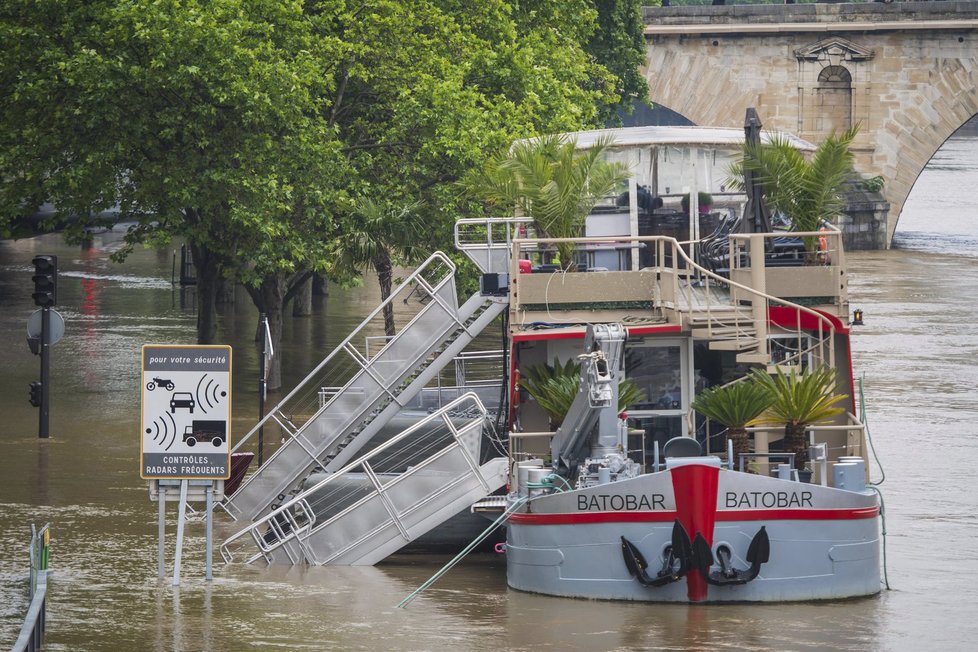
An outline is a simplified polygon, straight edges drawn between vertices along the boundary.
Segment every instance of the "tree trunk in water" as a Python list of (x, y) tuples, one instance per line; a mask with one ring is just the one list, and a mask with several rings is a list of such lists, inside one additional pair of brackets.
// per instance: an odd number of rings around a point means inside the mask
[(308, 316), (312, 314), (312, 301), (313, 287), (312, 276), (304, 282), (301, 285), (296, 291), (293, 298), (292, 309), (292, 317), (298, 317)]
[(218, 257), (203, 248), (191, 243), (191, 249), (197, 276), (197, 338), (198, 344), (215, 344), (217, 335), (217, 296), (222, 266)]
[(804, 469), (808, 459), (808, 443), (806, 435), (806, 424), (786, 424), (785, 429), (784, 445), (787, 452), (795, 452), (794, 464), (794, 468), (800, 471)]
[(226, 278), (223, 275), (218, 277), (218, 285), (216, 295), (216, 301), (217, 305), (233, 305), (235, 296), (235, 282)]
[[(376, 271), (381, 291), (381, 299), (385, 300), (390, 296), (392, 289), (393, 267), (389, 253), (385, 249), (373, 259), (373, 265)], [(393, 309), (393, 304), (388, 304), (384, 306), (383, 312), (385, 335), (392, 338), (396, 334)]]
[(328, 296), (328, 278), (319, 274), (314, 274), (313, 277), (312, 291), (314, 296)]

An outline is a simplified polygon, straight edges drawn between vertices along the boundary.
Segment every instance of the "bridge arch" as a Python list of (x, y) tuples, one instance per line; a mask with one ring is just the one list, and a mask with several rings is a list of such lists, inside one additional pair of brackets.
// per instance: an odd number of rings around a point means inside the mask
[(742, 126), (746, 107), (755, 106), (766, 128), (787, 130), (816, 143), (832, 132), (858, 123), (861, 129), (854, 146), (857, 170), (868, 176), (882, 175), (885, 181), (883, 193), (891, 208), (884, 234), (880, 232), (878, 246), (889, 247), (903, 206), (921, 171), (949, 136), (978, 112), (978, 3), (865, 3), (857, 4), (749, 5), (645, 8), (647, 51), (645, 72), (649, 85), (649, 100), (669, 107), (700, 125)]

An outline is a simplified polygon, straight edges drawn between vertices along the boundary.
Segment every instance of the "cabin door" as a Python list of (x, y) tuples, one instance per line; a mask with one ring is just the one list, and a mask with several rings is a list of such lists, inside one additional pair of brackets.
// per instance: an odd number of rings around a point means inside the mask
[(669, 338), (631, 341), (626, 345), (625, 360), (625, 377), (632, 380), (643, 394), (643, 399), (627, 407), (629, 434), (629, 456), (649, 468), (653, 460), (653, 453), (656, 442), (660, 450), (669, 439), (687, 434), (687, 418), (692, 392), (691, 370), (692, 366), (692, 351), (687, 339)]

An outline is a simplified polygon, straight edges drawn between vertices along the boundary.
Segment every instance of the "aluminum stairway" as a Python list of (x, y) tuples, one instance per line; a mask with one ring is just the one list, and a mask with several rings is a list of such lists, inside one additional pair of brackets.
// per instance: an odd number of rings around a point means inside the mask
[(474, 393), (467, 393), (335, 473), (331, 473), (260, 520), (228, 538), (219, 550), (227, 563), (240, 559), (251, 562), (263, 559), (268, 562), (349, 565), (372, 565), (501, 487), (507, 482), (507, 458), (499, 457), (479, 466), (482, 431), (487, 411)]
[[(505, 308), (506, 298), (473, 295), (463, 306), (458, 306), (454, 277), (455, 267), (443, 253), (437, 251), (395, 290), (365, 321), (235, 446), (235, 451), (272, 419), (281, 427), (286, 440), (276, 452), (240, 486), (222, 505), (233, 518), (253, 520), (282, 503), (298, 490), (299, 483), (315, 468), (338, 469), (348, 462), (376, 433)], [(387, 305), (399, 309), (411, 301), (421, 307), (408, 323), (376, 353), (358, 349), (356, 343), (369, 340), (376, 327), (375, 319)], [(319, 407), (319, 395), (325, 385), (338, 387), (323, 407)]]

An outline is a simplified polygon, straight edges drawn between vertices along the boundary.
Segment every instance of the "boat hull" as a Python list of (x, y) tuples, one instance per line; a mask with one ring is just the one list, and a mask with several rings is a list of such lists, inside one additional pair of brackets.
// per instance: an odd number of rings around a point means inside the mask
[[(876, 594), (880, 589), (878, 500), (873, 492), (854, 492), (754, 475), (695, 464), (586, 489), (532, 498), (510, 519), (507, 530), (507, 568), (509, 585), (518, 590), (569, 597), (664, 602), (753, 602), (837, 599)], [(770, 542), (770, 557), (753, 580), (743, 584), (718, 586), (708, 583), (704, 573), (694, 568), (677, 581), (660, 586), (643, 586), (630, 571), (623, 556), (623, 536), (640, 551), (653, 578), (662, 567), (677, 521), (691, 539), (702, 535), (713, 554), (712, 572), (719, 571), (717, 551), (726, 546), (736, 569), (749, 569), (748, 548), (763, 526)]]

